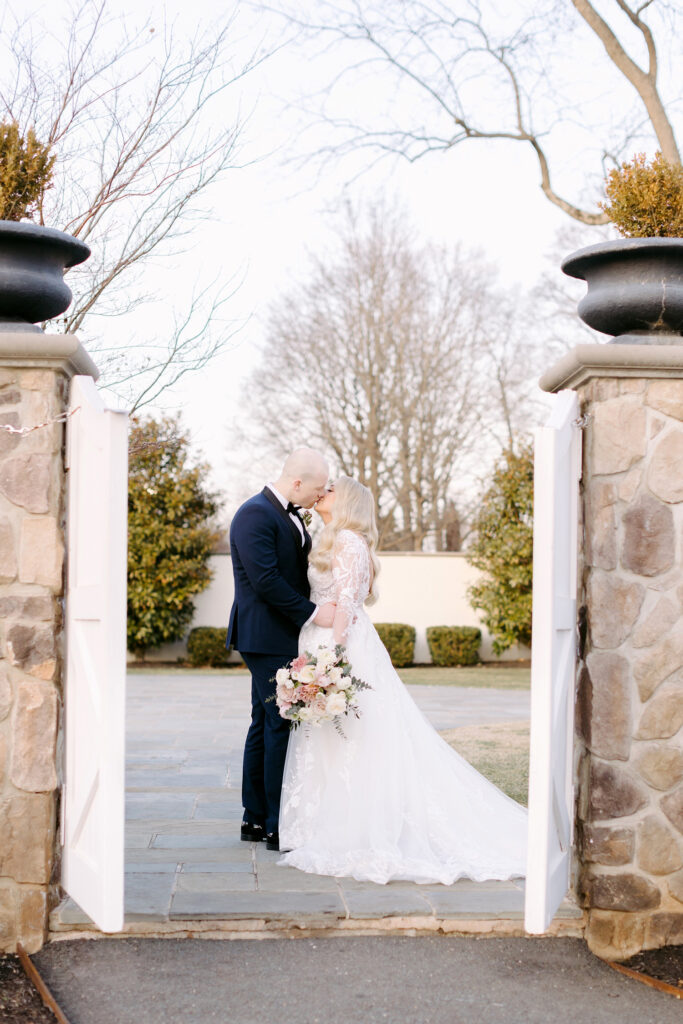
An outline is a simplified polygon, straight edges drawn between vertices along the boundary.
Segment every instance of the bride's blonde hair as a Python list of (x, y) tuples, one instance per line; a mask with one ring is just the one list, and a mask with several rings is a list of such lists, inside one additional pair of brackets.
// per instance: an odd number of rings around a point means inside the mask
[(316, 543), (310, 559), (313, 566), (323, 572), (331, 570), (337, 533), (344, 528), (360, 535), (367, 542), (371, 564), (370, 594), (364, 603), (373, 604), (378, 598), (376, 582), (380, 569), (380, 564), (376, 554), (378, 539), (374, 501), (371, 490), (352, 478), (342, 475), (335, 480), (334, 487), (335, 498), (331, 513), (331, 520), (323, 529)]

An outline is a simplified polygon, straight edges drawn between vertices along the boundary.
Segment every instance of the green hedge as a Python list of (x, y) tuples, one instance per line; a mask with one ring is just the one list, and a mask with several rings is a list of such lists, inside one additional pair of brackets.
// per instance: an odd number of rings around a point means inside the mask
[(189, 660), (192, 666), (197, 667), (205, 666), (220, 667), (227, 665), (229, 656), (232, 648), (226, 649), (227, 629), (215, 627), (196, 627), (190, 632), (187, 644)]
[(407, 624), (395, 623), (378, 623), (374, 626), (389, 654), (394, 667), (405, 667), (413, 663), (414, 656), (415, 641), (416, 633), (415, 628)]
[(435, 626), (427, 628), (426, 632), (428, 645), (433, 665), (439, 666), (468, 666), (477, 664), (480, 660), (478, 651), (481, 641), (481, 630), (475, 627), (461, 627)]

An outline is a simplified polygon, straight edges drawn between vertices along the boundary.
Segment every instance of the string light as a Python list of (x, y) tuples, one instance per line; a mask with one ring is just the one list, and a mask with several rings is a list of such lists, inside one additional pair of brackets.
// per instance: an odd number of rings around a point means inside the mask
[(68, 412), (61, 413), (56, 417), (30, 427), (15, 427), (9, 424), (0, 424), (1, 429), (13, 434), (25, 435), (42, 428), (56, 424), (66, 423), (69, 417), (78, 411), (81, 407), (79, 406)]

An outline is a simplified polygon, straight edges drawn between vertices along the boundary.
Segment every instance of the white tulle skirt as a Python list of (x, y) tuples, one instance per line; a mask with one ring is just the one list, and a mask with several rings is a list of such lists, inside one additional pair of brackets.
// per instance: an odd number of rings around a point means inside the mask
[[(528, 812), (478, 773), (441, 738), (417, 707), (394, 669), (385, 648), (364, 611), (351, 629), (347, 649), (354, 673), (374, 687), (359, 694), (361, 718), (343, 718), (344, 740), (330, 723), (317, 727), (301, 727), (290, 734), (283, 784), (279, 829), (281, 850), (288, 850), (277, 863), (321, 875), (346, 876), (382, 884), (394, 880), (450, 884), (463, 876), (475, 880), (507, 879), (525, 875)], [(300, 650), (315, 651), (320, 643), (330, 642), (331, 632), (312, 625), (301, 631)]]

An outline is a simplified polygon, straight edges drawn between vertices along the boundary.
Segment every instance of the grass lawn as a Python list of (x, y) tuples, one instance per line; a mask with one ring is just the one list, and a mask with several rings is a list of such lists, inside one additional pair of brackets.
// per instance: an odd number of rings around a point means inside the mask
[(407, 668), (398, 670), (398, 674), (405, 683), (421, 685), (450, 685), (483, 688), (516, 689), (530, 689), (530, 668), (513, 666), (508, 667), (492, 666), (457, 667), (453, 668), (436, 667), (427, 665)]
[[(501, 668), (497, 666), (481, 666), (470, 668), (446, 668), (427, 666), (420, 666), (397, 670), (404, 683), (423, 685), (444, 685), (507, 689), (528, 689), (530, 684), (530, 669), (517, 667)], [(180, 664), (160, 665), (151, 661), (148, 665), (137, 664), (128, 666), (127, 673), (132, 674), (171, 674), (225, 676), (243, 675), (248, 672), (243, 664), (221, 668), (195, 668)]]
[(529, 722), (501, 722), (448, 730), (441, 733), (444, 739), (482, 774), (512, 798), (526, 806), (528, 798), (529, 760)]

